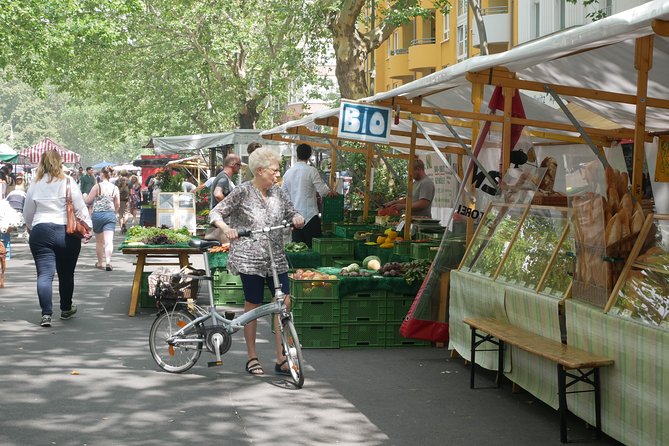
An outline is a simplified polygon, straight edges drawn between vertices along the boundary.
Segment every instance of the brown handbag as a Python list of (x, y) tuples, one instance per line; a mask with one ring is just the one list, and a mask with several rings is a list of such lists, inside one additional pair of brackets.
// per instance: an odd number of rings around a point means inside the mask
[(87, 223), (78, 217), (76, 215), (73, 204), (71, 190), (70, 180), (68, 177), (66, 191), (66, 211), (67, 217), (66, 234), (76, 237), (80, 239), (90, 237), (91, 228)]

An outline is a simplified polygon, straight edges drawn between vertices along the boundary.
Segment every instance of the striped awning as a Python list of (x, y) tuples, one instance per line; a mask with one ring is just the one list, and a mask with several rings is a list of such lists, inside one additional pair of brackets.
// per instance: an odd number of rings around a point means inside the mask
[(80, 162), (80, 155), (64, 148), (48, 138), (44, 138), (41, 142), (19, 152), (21, 156), (22, 154), (30, 163), (37, 164), (42, 154), (43, 153), (48, 150), (57, 150), (63, 159), (63, 162), (68, 164)]

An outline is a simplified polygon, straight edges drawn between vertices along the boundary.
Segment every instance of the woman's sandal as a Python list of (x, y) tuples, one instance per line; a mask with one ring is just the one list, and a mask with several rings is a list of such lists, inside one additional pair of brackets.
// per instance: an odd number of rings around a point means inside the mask
[(249, 374), (256, 375), (263, 375), (264, 371), (257, 357), (256, 357), (249, 359), (246, 364), (246, 370)]
[(103, 268), (101, 264), (96, 263), (95, 266), (95, 268), (102, 270)]
[(106, 271), (112, 271), (113, 269), (111, 265), (112, 264), (106, 264)]
[[(287, 359), (285, 359), (280, 363), (275, 363), (275, 373), (277, 374), (289, 376), (291, 375), (288, 364), (287, 363)], [(284, 370), (283, 366), (285, 365), (287, 366)]]

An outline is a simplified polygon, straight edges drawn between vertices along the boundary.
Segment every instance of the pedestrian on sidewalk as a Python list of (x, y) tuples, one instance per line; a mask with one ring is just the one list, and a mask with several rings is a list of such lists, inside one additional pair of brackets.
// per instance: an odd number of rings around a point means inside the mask
[(87, 201), (88, 204), (93, 204), (93, 230), (96, 240), (96, 249), (97, 259), (96, 268), (103, 269), (103, 261), (107, 271), (112, 271), (111, 258), (113, 250), (113, 238), (116, 225), (116, 215), (120, 207), (120, 195), (118, 187), (110, 182), (112, 170), (108, 167), (104, 167), (101, 171), (101, 181), (91, 189)]
[(81, 192), (74, 181), (63, 173), (62, 159), (56, 150), (48, 150), (40, 158), (36, 174), (27, 193), (24, 205), (24, 219), (30, 235), (29, 246), (34, 259), (37, 272), (37, 291), (42, 315), (40, 326), (51, 327), (52, 311), (53, 280), (55, 273), (58, 273), (61, 319), (70, 319), (78, 310), (72, 299), (74, 287), (74, 274), (81, 247), (81, 239), (66, 234), (67, 215), (66, 210), (66, 190), (69, 182), (75, 213), (88, 224), (92, 224), (89, 213)]

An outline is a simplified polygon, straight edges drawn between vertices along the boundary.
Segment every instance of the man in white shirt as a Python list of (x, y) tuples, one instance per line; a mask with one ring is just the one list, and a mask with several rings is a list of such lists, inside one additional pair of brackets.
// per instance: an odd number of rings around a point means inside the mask
[(313, 149), (307, 144), (299, 144), (296, 150), (298, 160), (284, 175), (282, 183), (282, 189), (287, 192), (296, 210), (303, 216), (306, 223), (302, 229), (293, 229), (291, 239), (295, 242), (303, 242), (311, 247), (313, 238), (322, 236), (321, 220), (318, 214), (317, 193), (323, 196), (334, 196), (338, 195), (325, 184), (316, 168), (308, 164)]

